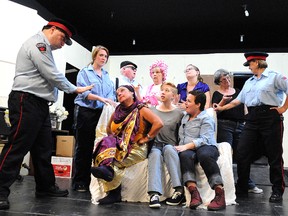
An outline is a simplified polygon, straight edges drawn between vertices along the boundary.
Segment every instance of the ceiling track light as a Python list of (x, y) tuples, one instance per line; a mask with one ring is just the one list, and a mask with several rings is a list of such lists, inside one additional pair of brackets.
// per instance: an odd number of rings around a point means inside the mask
[(240, 35), (240, 42), (242, 43), (244, 40), (244, 35)]
[(249, 15), (249, 11), (247, 9), (247, 4), (245, 4), (241, 6), (243, 7), (245, 16), (248, 17)]

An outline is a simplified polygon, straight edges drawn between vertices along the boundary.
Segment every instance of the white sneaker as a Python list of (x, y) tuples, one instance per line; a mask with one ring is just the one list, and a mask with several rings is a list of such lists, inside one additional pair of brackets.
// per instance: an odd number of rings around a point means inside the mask
[(185, 202), (186, 205), (186, 202), (185, 195), (178, 191), (175, 191), (172, 196), (172, 197), (167, 199), (166, 202), (167, 205), (176, 206), (180, 204), (181, 203)]
[(248, 190), (249, 193), (259, 194), (263, 193), (263, 190), (259, 188), (256, 186), (253, 188)]
[(149, 207), (152, 208), (160, 208), (161, 206), (160, 202), (160, 198), (158, 194), (155, 194), (150, 197)]

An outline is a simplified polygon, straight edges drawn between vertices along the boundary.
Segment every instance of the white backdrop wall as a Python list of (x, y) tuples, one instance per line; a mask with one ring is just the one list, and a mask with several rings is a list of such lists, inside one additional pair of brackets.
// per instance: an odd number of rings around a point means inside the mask
[[(200, 69), (201, 74), (206, 75), (213, 75), (216, 70), (222, 68), (226, 69), (231, 72), (248, 72), (250, 71), (248, 67), (244, 67), (243, 64), (245, 60), (243, 53), (238, 53), (220, 54), (215, 53), (213, 54), (169, 55), (148, 55), (126, 56), (110, 56), (108, 64), (105, 66), (113, 78), (120, 75), (120, 62), (127, 60), (134, 62), (138, 67), (136, 78), (141, 83), (145, 86), (152, 83), (149, 73), (149, 69), (152, 64), (157, 60), (163, 60), (168, 66), (168, 72), (167, 81), (170, 81), (176, 84), (181, 83), (186, 81), (184, 70), (188, 64), (192, 64), (196, 66)], [(276, 71), (278, 71), (288, 76), (287, 65), (288, 67), (288, 53), (271, 53), (267, 60), (269, 67)]]
[[(107, 69), (110, 73), (113, 79), (120, 75), (119, 68), (121, 62), (127, 60), (134, 62), (138, 67), (136, 77), (143, 86), (150, 85), (152, 81), (149, 74), (149, 67), (157, 60), (163, 60), (168, 66), (168, 70), (167, 81), (171, 81), (175, 84), (181, 83), (186, 81), (184, 70), (188, 64), (192, 64), (196, 66), (200, 69), (201, 74), (209, 75), (213, 75), (216, 70), (222, 68), (226, 69), (231, 72), (248, 72), (249, 68), (243, 66), (245, 59), (243, 53), (239, 54), (240, 53), (218, 54), (214, 54), (180, 55), (153, 55), (131, 56), (111, 56), (107, 65)], [(267, 58), (267, 62), (270, 68), (283, 74), (288, 78), (288, 53), (270, 53), (269, 57)], [(284, 166), (288, 168), (288, 130), (284, 130), (283, 146), (284, 152)], [(288, 110), (284, 114), (284, 125), (288, 126)]]
[[(126, 60), (130, 60), (138, 65), (137, 78), (142, 85), (145, 86), (151, 83), (151, 79), (149, 75), (149, 68), (152, 63), (157, 60), (163, 60), (168, 66), (168, 75), (167, 80), (176, 84), (181, 83), (186, 81), (184, 71), (185, 68), (190, 62), (198, 67), (203, 75), (212, 75), (218, 68), (224, 68), (232, 72), (246, 72), (250, 70), (243, 66), (244, 58), (243, 54), (234, 53), (224, 54), (216, 54), (170, 55), (148, 55), (126, 56), (110, 56), (108, 63), (105, 67), (110, 73), (113, 79), (121, 74), (119, 66), (122, 61)], [(4, 103), (11, 89), (13, 81), (15, 66), (16, 56), (21, 45), (25, 40), (40, 30), (48, 22), (37, 15), (37, 11), (6, 0), (0, 0), (0, 23), (3, 30), (0, 35), (0, 106)], [(73, 46), (65, 46), (61, 49), (53, 52), (56, 63), (59, 70), (65, 72), (66, 62), (80, 69), (86, 65), (91, 61), (91, 52), (81, 46), (77, 42), (73, 41)], [(282, 73), (288, 77), (288, 53), (271, 53), (267, 60), (269, 67), (274, 70)], [(284, 166), (288, 168), (288, 131), (284, 131), (284, 139), (283, 143), (284, 151)], [(288, 126), (288, 110), (284, 115), (285, 117), (284, 124)], [(63, 94), (61, 94), (58, 103), (62, 104), (63, 100)], [(1, 100), (4, 96), (4, 102)]]

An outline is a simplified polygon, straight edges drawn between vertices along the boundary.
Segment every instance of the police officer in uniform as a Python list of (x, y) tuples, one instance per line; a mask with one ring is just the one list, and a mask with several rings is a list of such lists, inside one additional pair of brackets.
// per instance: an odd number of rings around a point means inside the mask
[[(246, 81), (242, 89), (237, 98), (222, 107), (217, 104), (213, 104), (214, 110), (219, 111), (230, 109), (243, 103), (248, 107), (248, 113), (245, 125), (241, 135), (237, 149), (237, 166), (238, 180), (236, 188), (236, 196), (248, 196), (248, 189), (247, 184), (250, 172), (250, 164), (262, 154), (267, 156), (270, 169), (270, 180), (272, 184), (272, 193), (269, 199), (270, 202), (281, 202), (285, 187), (284, 177), (283, 160), (282, 156), (283, 150), (282, 144), (283, 130), (283, 114), (288, 108), (288, 79), (279, 73), (268, 69), (266, 59), (269, 54), (262, 52), (250, 52), (244, 54), (247, 60), (243, 66), (248, 66), (254, 75)], [(286, 94), (286, 99), (284, 102), (284, 94)]]
[(72, 44), (71, 37), (75, 32), (75, 28), (65, 21), (60, 19), (52, 19), (48, 23), (41, 31), (24, 42), (18, 53), (14, 81), (8, 102), (9, 114), (11, 125), (11, 129), (7, 144), (3, 148), (0, 158), (0, 209), (8, 209), (10, 206), (8, 199), (10, 192), (10, 187), (16, 179), (19, 173), (24, 156), (30, 151), (34, 168), (34, 175), (36, 186), (36, 190), (35, 194), (37, 197), (50, 196), (67, 196), (69, 191), (60, 189), (55, 183), (55, 176), (51, 163), (52, 147), (51, 124), (49, 112), (49, 105), (57, 100), (58, 94), (58, 89), (68, 93), (82, 93), (92, 88), (92, 86), (81, 87), (77, 87), (71, 83), (66, 79), (64, 74), (57, 70), (53, 57), (52, 51), (63, 47), (66, 42), (67, 46)]

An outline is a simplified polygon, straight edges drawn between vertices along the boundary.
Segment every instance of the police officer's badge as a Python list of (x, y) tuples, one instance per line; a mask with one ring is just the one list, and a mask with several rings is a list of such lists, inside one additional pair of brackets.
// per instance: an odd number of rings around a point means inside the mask
[(41, 52), (46, 52), (46, 44), (44, 43), (37, 43), (36, 46), (39, 50)]

